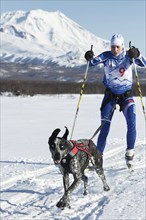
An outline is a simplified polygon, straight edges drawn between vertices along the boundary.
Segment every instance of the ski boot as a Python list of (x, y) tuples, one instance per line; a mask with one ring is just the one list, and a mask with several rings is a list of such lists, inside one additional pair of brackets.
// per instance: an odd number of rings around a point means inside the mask
[(126, 164), (129, 169), (133, 169), (133, 165), (134, 165), (133, 161), (134, 155), (134, 150), (132, 149), (127, 149), (126, 152), (125, 156)]

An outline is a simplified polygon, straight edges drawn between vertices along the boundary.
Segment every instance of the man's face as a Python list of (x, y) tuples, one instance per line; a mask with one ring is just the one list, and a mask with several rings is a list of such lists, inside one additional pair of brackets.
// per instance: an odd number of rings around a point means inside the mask
[(112, 45), (111, 48), (111, 50), (114, 55), (114, 56), (118, 56), (122, 51), (123, 50), (122, 46), (114, 45)]

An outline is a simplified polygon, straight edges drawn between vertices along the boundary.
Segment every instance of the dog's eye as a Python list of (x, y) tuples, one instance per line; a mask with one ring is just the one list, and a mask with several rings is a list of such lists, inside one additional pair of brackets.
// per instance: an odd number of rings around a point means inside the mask
[(60, 149), (63, 150), (64, 148), (64, 146), (62, 145), (60, 145)]
[(53, 149), (55, 148), (55, 145), (53, 144), (49, 147)]

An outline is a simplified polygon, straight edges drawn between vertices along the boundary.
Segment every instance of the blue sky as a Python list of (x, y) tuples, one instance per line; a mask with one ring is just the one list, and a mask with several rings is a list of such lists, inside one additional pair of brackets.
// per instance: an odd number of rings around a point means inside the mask
[(52, 0), (54, 1), (46, 0), (14, 0), (16, 1), (10, 0), (1, 0), (1, 13), (8, 11), (18, 10), (22, 10), (27, 11), (35, 9), (40, 9), (48, 11), (56, 11), (58, 10), (65, 14), (68, 17), (76, 22), (83, 27), (97, 36), (110, 41), (111, 36), (115, 33), (120, 33), (124, 36), (125, 42), (125, 46), (128, 47), (130, 40), (134, 46), (138, 47), (142, 54), (146, 56), (146, 0), (126, 0), (118, 1), (114, 0), (90, 1), (89, 0), (83, 1), (76, 0), (72, 1), (65, 1), (59, 0), (61, 1)]

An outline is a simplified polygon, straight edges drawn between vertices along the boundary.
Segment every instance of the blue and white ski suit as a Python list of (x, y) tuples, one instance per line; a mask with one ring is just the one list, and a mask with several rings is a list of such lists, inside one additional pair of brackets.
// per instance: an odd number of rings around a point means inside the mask
[[(127, 124), (127, 149), (134, 149), (135, 142), (136, 138), (136, 115), (135, 104), (132, 95), (127, 97), (126, 93), (132, 89), (132, 60), (128, 56), (128, 52), (124, 51), (115, 57), (111, 51), (106, 51), (94, 58), (90, 61), (89, 66), (94, 66), (102, 63), (104, 65), (105, 75), (104, 73), (103, 83), (107, 89), (108, 93), (106, 91), (102, 102), (101, 113), (101, 122), (103, 125), (100, 131), (97, 142), (97, 146), (102, 155), (106, 144), (106, 140), (110, 129), (110, 125), (113, 115), (113, 111), (110, 115), (111, 110), (115, 103), (119, 104), (122, 111), (125, 117)], [(135, 63), (142, 67), (146, 67), (146, 59), (141, 55), (135, 59)], [(108, 102), (105, 100), (109, 99), (109, 96), (112, 97)], [(118, 102), (116, 101), (118, 96), (119, 98)]]

